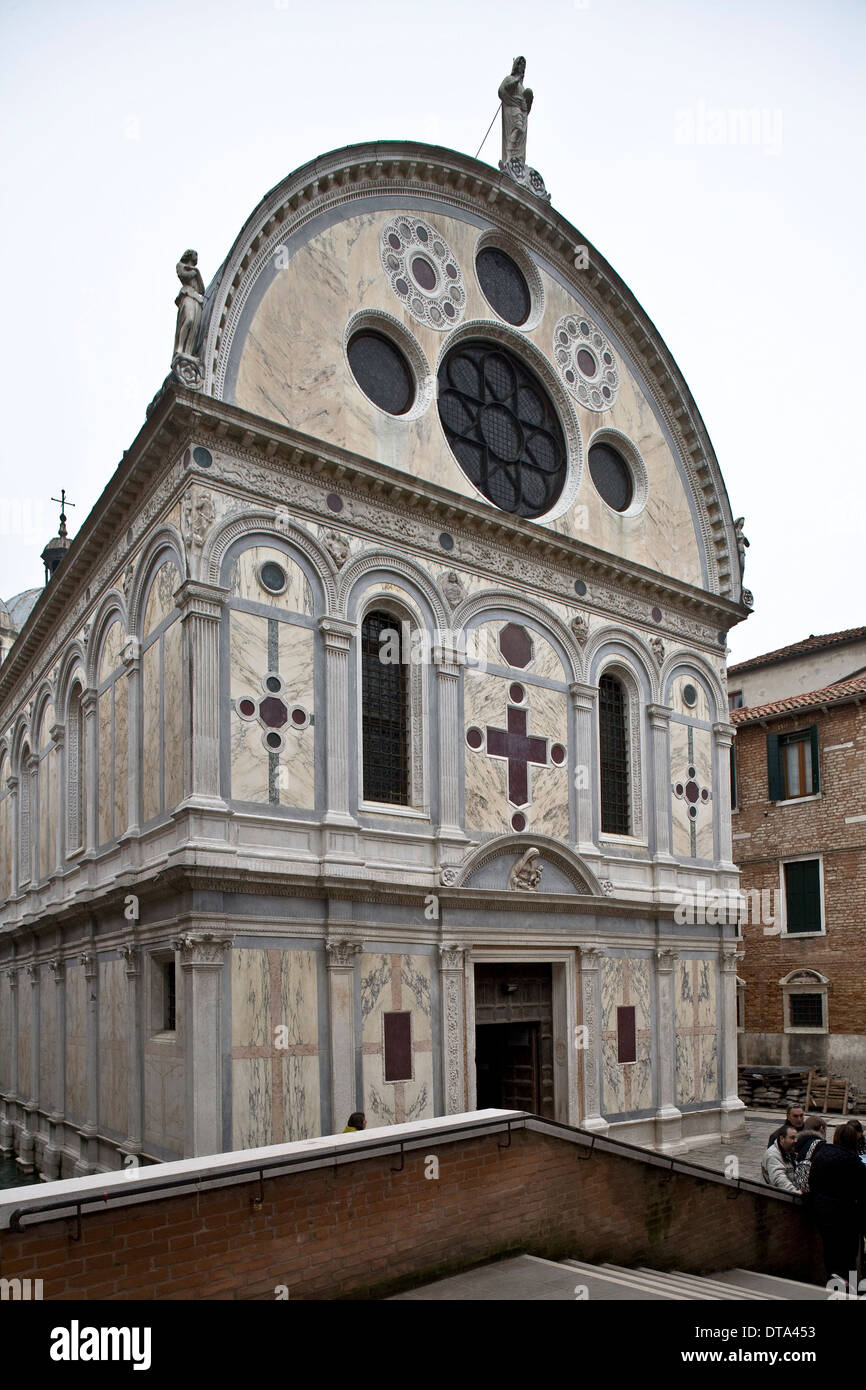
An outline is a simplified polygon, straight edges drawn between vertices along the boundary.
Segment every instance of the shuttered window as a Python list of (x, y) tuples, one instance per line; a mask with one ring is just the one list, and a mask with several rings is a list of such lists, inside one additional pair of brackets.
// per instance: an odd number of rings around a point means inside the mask
[(802, 932), (821, 932), (823, 925), (822, 920), (819, 861), (815, 859), (784, 863), (786, 919), (786, 930), (788, 934)]

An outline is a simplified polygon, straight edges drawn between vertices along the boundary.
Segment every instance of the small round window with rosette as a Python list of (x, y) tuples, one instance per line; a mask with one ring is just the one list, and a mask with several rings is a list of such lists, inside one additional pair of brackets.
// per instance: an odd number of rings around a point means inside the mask
[(586, 408), (595, 411), (605, 411), (613, 407), (618, 391), (620, 378), (617, 360), (612, 345), (594, 322), (584, 316), (569, 314), (559, 320), (554, 330), (553, 341), (554, 356), (560, 376), (573, 398)]
[(381, 234), (380, 249), (382, 264), (395, 295), (418, 322), (445, 332), (461, 321), (466, 303), (466, 290), (460, 266), (444, 238), (428, 223), (414, 216), (403, 215), (387, 223)]

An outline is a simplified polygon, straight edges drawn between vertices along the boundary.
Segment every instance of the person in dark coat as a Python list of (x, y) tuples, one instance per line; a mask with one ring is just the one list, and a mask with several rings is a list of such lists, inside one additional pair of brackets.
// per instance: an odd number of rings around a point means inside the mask
[[(857, 1267), (861, 1236), (866, 1218), (866, 1168), (859, 1160), (860, 1136), (854, 1126), (846, 1123), (837, 1129), (832, 1144), (826, 1143), (819, 1146), (812, 1157), (809, 1186), (812, 1208), (824, 1247), (825, 1274), (828, 1282), (834, 1275), (848, 1282)], [(856, 1285), (857, 1276), (855, 1272), (853, 1276)]]
[(804, 1129), (805, 1117), (804, 1109), (801, 1103), (794, 1103), (787, 1108), (785, 1122), (772, 1132), (768, 1140), (768, 1147), (775, 1143), (785, 1129), (786, 1125), (792, 1126), (799, 1134)]

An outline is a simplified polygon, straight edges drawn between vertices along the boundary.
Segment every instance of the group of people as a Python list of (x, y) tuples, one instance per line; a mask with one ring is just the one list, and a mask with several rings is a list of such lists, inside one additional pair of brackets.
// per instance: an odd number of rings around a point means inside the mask
[(866, 1140), (861, 1122), (852, 1118), (836, 1127), (832, 1142), (828, 1142), (825, 1121), (819, 1116), (806, 1116), (800, 1104), (788, 1108), (785, 1121), (771, 1136), (761, 1164), (764, 1180), (776, 1189), (807, 1197), (823, 1241), (825, 1272), (828, 1280), (835, 1276), (847, 1282), (859, 1266), (863, 1233), (866, 1229)]

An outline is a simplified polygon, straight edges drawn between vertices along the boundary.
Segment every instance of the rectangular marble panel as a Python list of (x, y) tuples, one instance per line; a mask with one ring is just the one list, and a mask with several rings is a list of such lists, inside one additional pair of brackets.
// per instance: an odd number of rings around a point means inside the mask
[(143, 821), (147, 821), (159, 814), (161, 808), (160, 777), (161, 764), (160, 747), (160, 643), (156, 642), (143, 651), (141, 680), (142, 686), (142, 766), (141, 770)]
[(318, 1049), (318, 1006), (315, 952), (309, 951), (261, 950), (239, 949), (232, 952), (232, 1129), (235, 1148), (283, 1142), (312, 1137), (319, 1133), (321, 1120)]
[(685, 959), (677, 962), (675, 995), (677, 1086), (677, 1104), (684, 1105), (716, 1100), (719, 1092), (718, 1019), (715, 963), (710, 960)]
[(111, 686), (98, 697), (97, 715), (98, 735), (98, 771), (97, 794), (98, 836), (100, 845), (106, 843), (111, 837), (113, 802), (112, 773), (112, 712), (113, 698)]
[[(230, 697), (235, 703), (244, 695), (256, 700), (264, 695), (262, 680), (268, 670), (268, 624), (265, 618), (249, 613), (232, 610), (230, 616)], [(269, 774), (268, 753), (262, 742), (263, 730), (256, 721), (243, 721), (233, 709), (230, 718), (231, 762), (231, 795), (234, 800), (268, 802)]]
[(688, 746), (687, 729), (685, 725), (671, 721), (670, 726), (670, 758), (672, 819), (673, 827), (673, 853), (678, 858), (691, 858), (691, 834), (687, 800), (674, 796), (672, 788), (675, 784), (685, 778), (688, 765)]
[[(466, 824), (468, 829), (507, 831), (511, 829), (511, 819), (517, 808), (507, 800), (507, 765), (504, 760), (464, 746), (466, 785)], [(554, 838), (567, 839), (569, 830), (568, 799), (568, 760), (560, 767), (529, 766), (530, 803), (520, 808), (526, 818), (528, 832), (535, 829)], [(477, 725), (486, 733), (487, 728), (505, 729), (507, 720), (509, 678), (467, 670), (464, 676), (464, 702), (465, 726)], [(527, 684), (527, 729), (530, 734), (567, 745), (567, 694)]]
[[(434, 1113), (433, 1072), (433, 1036), (431, 994), (431, 964), (429, 956), (394, 953), (364, 953), (361, 957), (361, 1013), (364, 1091), (364, 1106), (370, 1125), (383, 1125), (431, 1117)], [(406, 1012), (411, 1014), (413, 1077), (408, 1081), (386, 1082), (384, 1078), (384, 1012)]]
[(144, 1144), (152, 1144), (181, 1155), (184, 1147), (184, 1061), (181, 1047), (175, 1042), (150, 1042), (145, 1049), (143, 1080), (144, 1104)]
[(180, 621), (176, 620), (163, 633), (164, 690), (165, 810), (172, 811), (183, 799), (183, 771), (184, 755), (182, 731), (183, 727), (182, 651), (182, 630)]
[[(650, 1108), (653, 1104), (651, 1021), (651, 973), (649, 959), (637, 957), (610, 958), (602, 957), (600, 976), (602, 1031), (602, 1111), (606, 1114), (617, 1114)], [(617, 1008), (631, 1005), (635, 1009), (636, 1059), (634, 1063), (619, 1063), (618, 1055)]]
[(87, 985), (82, 966), (68, 963), (66, 970), (66, 1114), (73, 1122), (84, 1123), (86, 1116), (87, 1084)]
[(48, 966), (40, 966), (40, 1107), (44, 1110), (52, 1110), (55, 1103), (57, 1048), (57, 989), (53, 973)]
[(114, 836), (121, 836), (128, 826), (128, 681), (122, 675), (115, 684), (114, 792)]
[(56, 864), (57, 854), (57, 820), (59, 812), (58, 780), (59, 776), (59, 758), (56, 748), (52, 748), (48, 758), (48, 779), (49, 799), (47, 823), (48, 829), (48, 843), (46, 848), (45, 871), (47, 876), (52, 876)]
[(99, 960), (99, 1118), (101, 1126), (125, 1134), (128, 1126), (128, 1070), (127, 1047), (128, 1007), (128, 986), (124, 960)]
[[(693, 751), (698, 787), (712, 790), (713, 786), (712, 766), (713, 758), (712, 734), (708, 731), (696, 728), (693, 732)], [(714, 856), (713, 807), (712, 801), (706, 803), (698, 802), (698, 815), (695, 822), (696, 838), (696, 854), (698, 858), (710, 859)]]
[[(280, 623), (278, 632), (279, 672), (285, 683), (282, 698), (289, 712), (295, 707), (303, 708), (312, 716), (314, 712), (314, 634), (311, 629)], [(279, 783), (281, 804), (306, 809), (315, 809), (315, 726), (312, 722), (305, 729), (296, 730), (290, 723), (285, 731), (286, 747), (280, 758), (280, 766), (286, 770)]]

